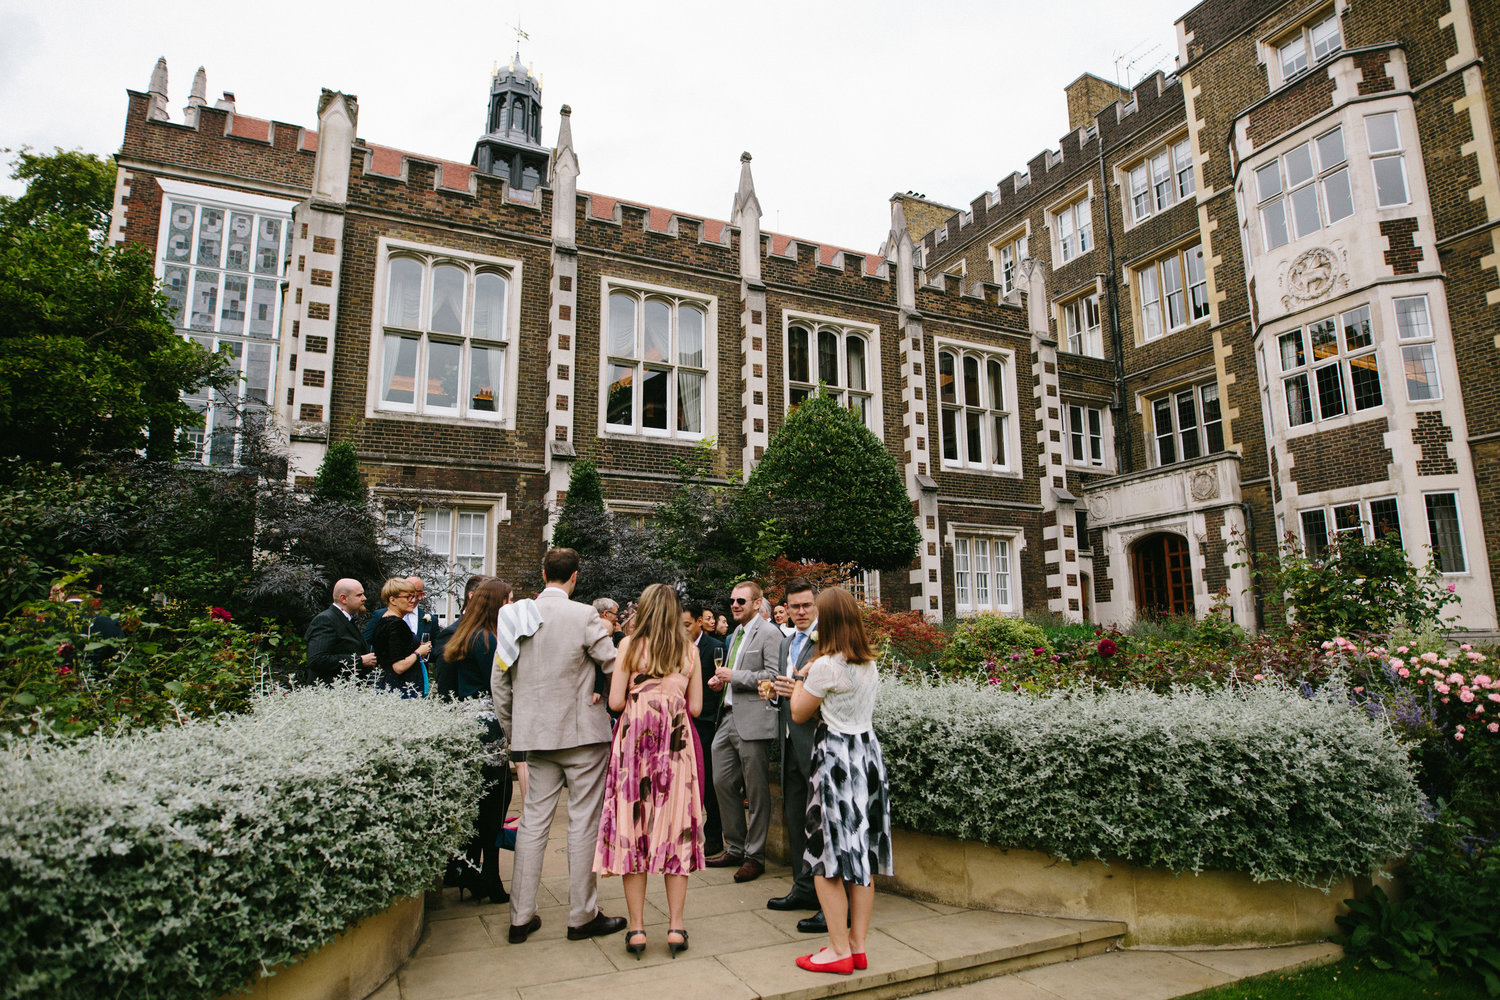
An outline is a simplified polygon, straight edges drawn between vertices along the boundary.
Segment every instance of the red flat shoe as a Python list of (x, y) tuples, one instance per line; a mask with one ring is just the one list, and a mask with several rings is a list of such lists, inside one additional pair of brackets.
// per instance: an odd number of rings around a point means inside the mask
[(847, 956), (842, 959), (826, 963), (813, 963), (814, 954), (796, 958), (796, 964), (801, 968), (807, 971), (851, 975), (855, 968), (853, 956)]
[(867, 956), (865, 952), (856, 952), (851, 955), (853, 969), (858, 970), (866, 970), (868, 967)]

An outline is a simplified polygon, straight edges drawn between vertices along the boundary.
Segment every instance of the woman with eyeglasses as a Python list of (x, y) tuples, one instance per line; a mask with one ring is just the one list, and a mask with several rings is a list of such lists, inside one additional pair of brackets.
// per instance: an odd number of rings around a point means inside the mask
[(418, 599), (416, 588), (407, 577), (395, 577), (385, 581), (380, 594), (387, 606), (370, 639), (379, 670), (378, 688), (401, 691), (402, 697), (422, 697), (426, 688), (424, 658), (431, 652), (431, 640), (420, 643), (402, 617), (416, 607)]

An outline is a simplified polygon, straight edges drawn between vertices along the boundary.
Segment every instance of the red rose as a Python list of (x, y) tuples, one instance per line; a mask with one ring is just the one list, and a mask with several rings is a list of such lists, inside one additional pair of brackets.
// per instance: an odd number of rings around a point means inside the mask
[(218, 607), (213, 607), (209, 609), (210, 617), (227, 622), (232, 621), (232, 615), (225, 609)]
[(1114, 641), (1107, 637), (1101, 639), (1097, 645), (1097, 651), (1098, 655), (1104, 658), (1108, 658), (1114, 655), (1117, 651), (1117, 646)]

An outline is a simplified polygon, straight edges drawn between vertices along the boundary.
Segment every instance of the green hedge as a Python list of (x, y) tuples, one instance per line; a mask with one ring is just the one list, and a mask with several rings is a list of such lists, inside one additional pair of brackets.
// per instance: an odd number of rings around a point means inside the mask
[(65, 742), (12, 741), (0, 751), (0, 939), (0, 996), (7, 998), (201, 998), (234, 992), (268, 969), (317, 947), (360, 920), (430, 886), (444, 864), (471, 834), (480, 787), (477, 729), (468, 709), (343, 685), (271, 694), (257, 701), (251, 714), (161, 730)]
[(1352, 708), (1337, 690), (1310, 698), (1267, 683), (1251, 689), (1181, 690), (1166, 696), (1135, 690), (1034, 696), (954, 684), (928, 685), (884, 684), (875, 720), (888, 766), (895, 821), (909, 830), (1041, 851), (1066, 859), (1099, 858), (1176, 871), (1241, 870), (1260, 880), (1287, 880), (1322, 888), (1345, 876), (1369, 874), (1405, 852), (1420, 828), (1422, 801), (1407, 755), (1387, 726)]

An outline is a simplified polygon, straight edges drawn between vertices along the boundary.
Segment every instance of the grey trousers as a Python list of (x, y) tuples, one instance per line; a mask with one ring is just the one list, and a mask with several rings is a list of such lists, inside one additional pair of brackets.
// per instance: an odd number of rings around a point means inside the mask
[(569, 877), (569, 927), (580, 927), (597, 916), (596, 876), (592, 869), (601, 816), (610, 745), (601, 743), (581, 747), (528, 753), (529, 786), (517, 833), (511, 888), (510, 919), (512, 926), (526, 924), (537, 911), (536, 902), (550, 828), (562, 789), (568, 787), (568, 823), (567, 850)]
[[(757, 740), (741, 740), (731, 719), (722, 719), (712, 744), (714, 786), (719, 804), (724, 846), (727, 853), (763, 863), (772, 809), (769, 780), (769, 754), (773, 739)], [(746, 809), (741, 800), (748, 800), (748, 827), (746, 820)]]

